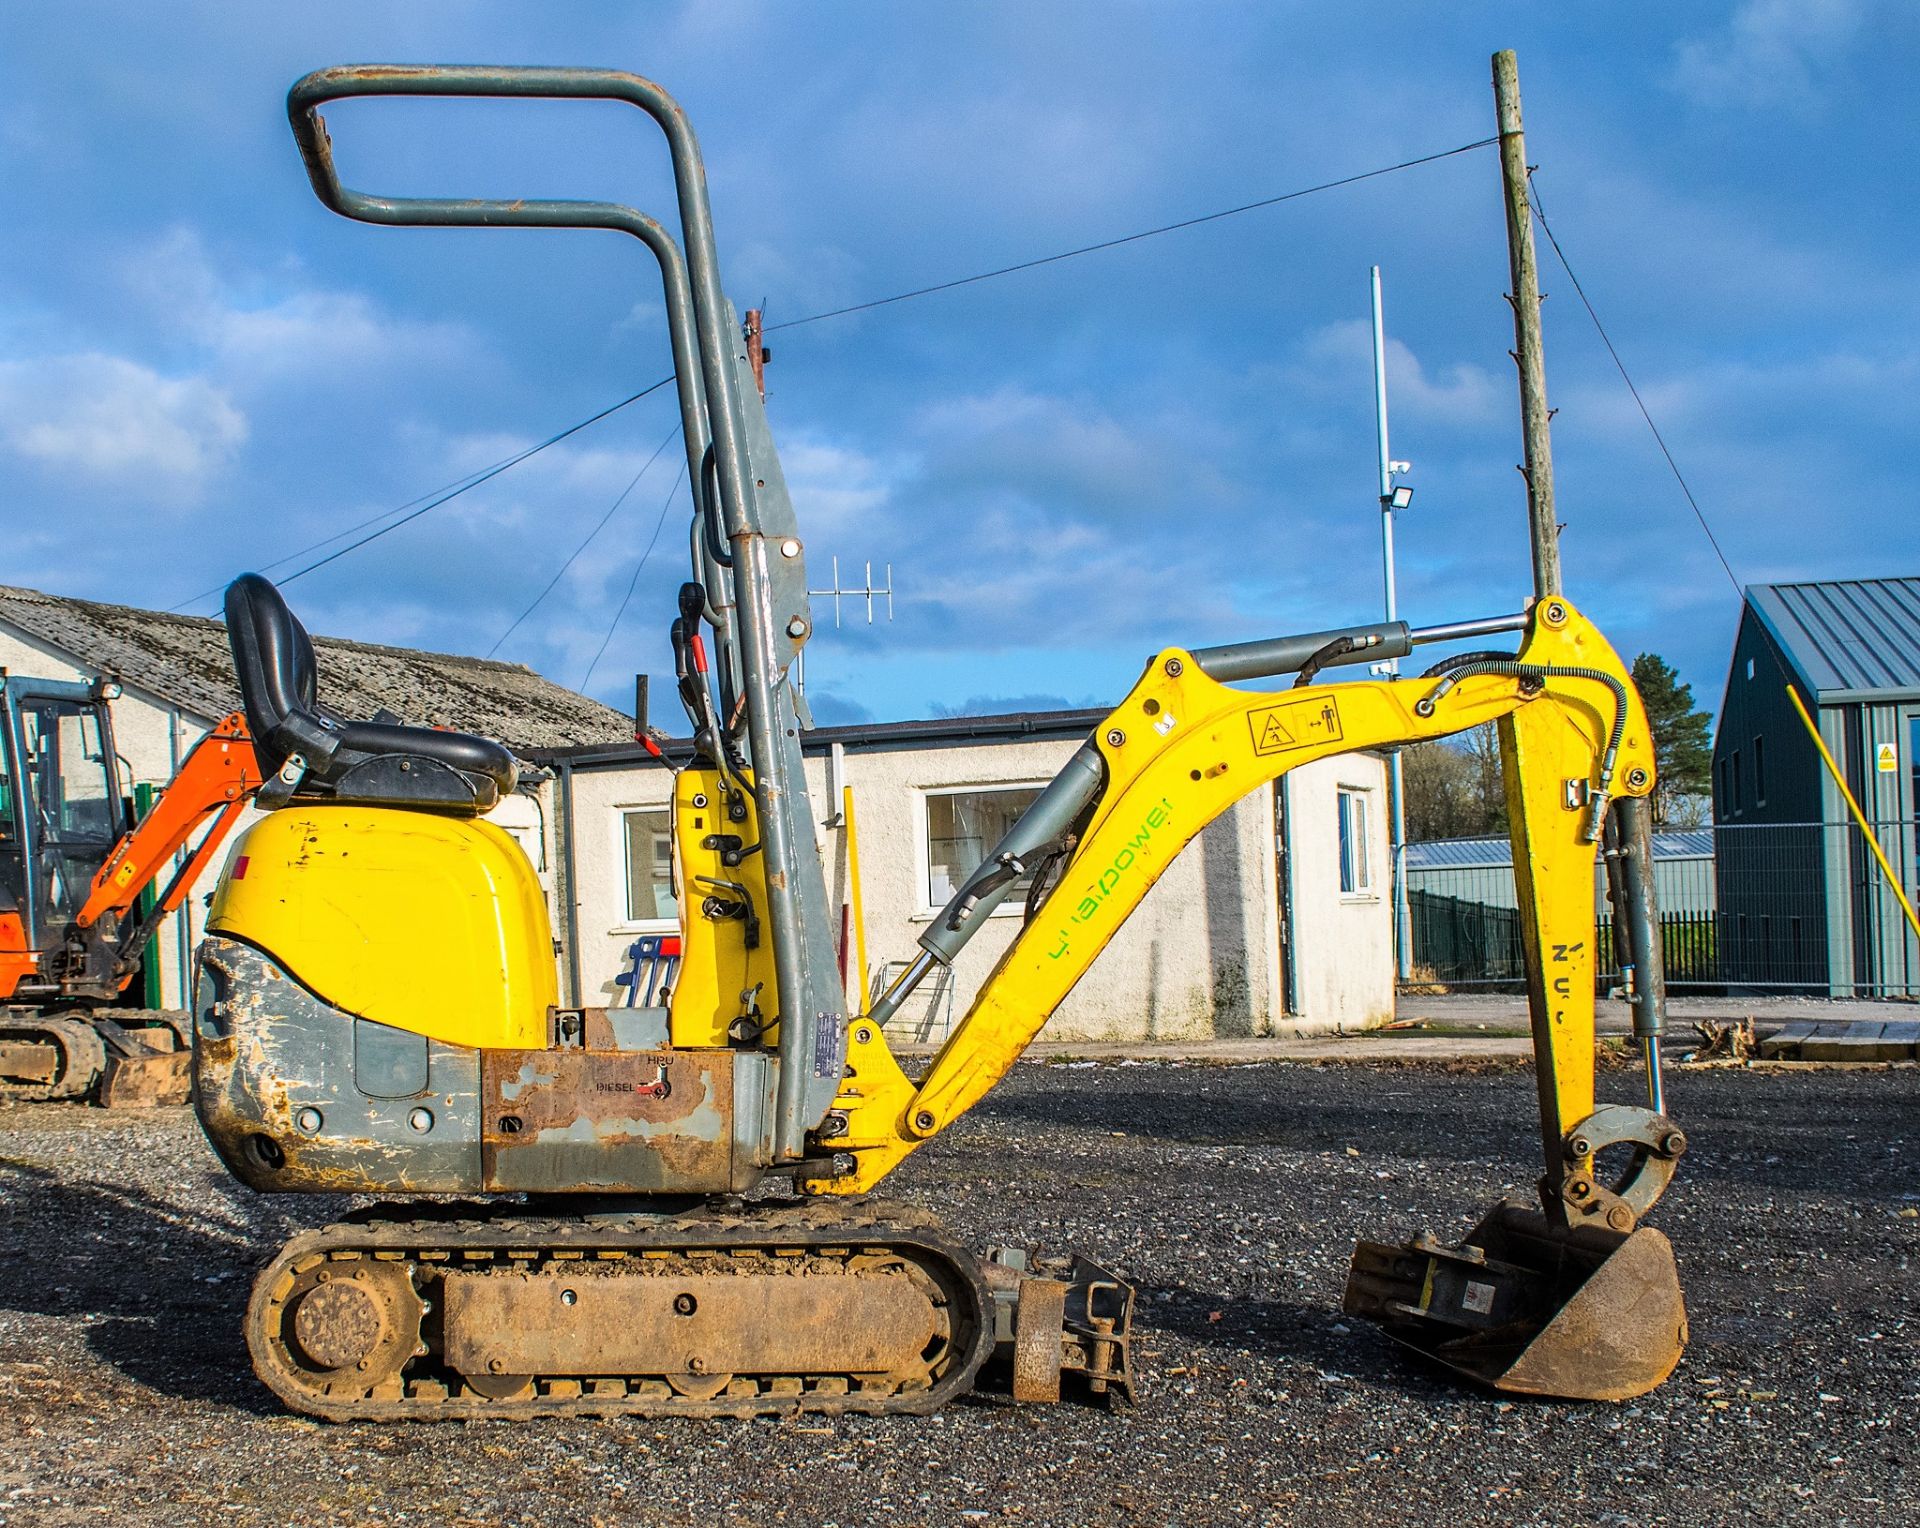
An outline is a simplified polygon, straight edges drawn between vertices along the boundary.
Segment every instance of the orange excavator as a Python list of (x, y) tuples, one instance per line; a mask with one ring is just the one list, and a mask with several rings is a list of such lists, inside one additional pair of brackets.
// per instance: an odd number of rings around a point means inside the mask
[[(109, 707), (118, 685), (24, 678), (0, 671), (0, 1100), (96, 1099), (107, 1106), (187, 1102), (190, 1083), (186, 1014), (131, 1006), (127, 999), (153, 937), (215, 855), (262, 782), (243, 713), (230, 715), (195, 744), (168, 785), (136, 823), (121, 789)], [(185, 851), (163, 890), (155, 884)]]

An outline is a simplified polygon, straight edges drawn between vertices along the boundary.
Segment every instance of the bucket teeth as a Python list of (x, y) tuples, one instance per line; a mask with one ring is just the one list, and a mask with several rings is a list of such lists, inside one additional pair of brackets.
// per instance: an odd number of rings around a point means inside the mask
[(1568, 1399), (1620, 1400), (1646, 1393), (1672, 1374), (1687, 1341), (1686, 1316), (1671, 1245), (1659, 1232), (1643, 1226), (1625, 1235), (1588, 1229), (1570, 1230), (1522, 1202), (1508, 1202), (1487, 1216), (1462, 1245), (1452, 1247), (1424, 1234), (1401, 1246), (1362, 1242), (1355, 1249), (1342, 1309), (1381, 1324), (1394, 1339), (1459, 1373), (1498, 1390)]

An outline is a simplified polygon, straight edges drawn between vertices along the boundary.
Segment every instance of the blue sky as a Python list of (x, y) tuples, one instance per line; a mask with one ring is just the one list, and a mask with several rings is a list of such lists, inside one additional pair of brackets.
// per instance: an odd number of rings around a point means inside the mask
[[(0, 485), (9, 513), (6, 583), (164, 608), (513, 453), (665, 373), (660, 305), (644, 253), (616, 235), (367, 229), (325, 213), (309, 192), (283, 118), (286, 86), (324, 63), (445, 60), (609, 65), (651, 75), (680, 97), (703, 141), (728, 292), (787, 320), (1463, 144), (1491, 132), (1488, 54), (1518, 48), (1542, 200), (1743, 580), (1920, 573), (1913, 506), (1920, 326), (1910, 168), (1920, 147), (1920, 16), (1899, 0), (1453, 7), (1407, 4), (764, 4), (70, 4), (0, 16), (0, 165), (10, 208), (0, 259)], [(1400, 523), (1402, 613), (1421, 624), (1516, 608), (1528, 582), (1497, 161), (1485, 149), (1355, 187), (977, 286), (774, 335), (769, 404), (819, 584), (830, 556), (894, 565), (896, 621), (818, 637), (809, 674), (821, 720), (1117, 699), (1152, 650), (1372, 619), (1380, 604), (1366, 269), (1385, 268), (1396, 455), (1414, 463), (1415, 507)], [(484, 654), (615, 500), (673, 424), (664, 391), (293, 586), (289, 597), (316, 631)], [(1716, 701), (1737, 614), (1734, 594), (1563, 277), (1547, 264), (1547, 341), (1567, 588), (1627, 653), (1654, 648)], [(604, 106), (373, 102), (328, 112), (348, 181), (392, 193), (605, 196), (668, 210), (664, 154), (631, 112)], [(500, 654), (579, 685), (669, 497), (670, 450)], [(623, 704), (636, 669), (664, 673), (672, 589), (685, 574), (683, 488), (590, 688)]]

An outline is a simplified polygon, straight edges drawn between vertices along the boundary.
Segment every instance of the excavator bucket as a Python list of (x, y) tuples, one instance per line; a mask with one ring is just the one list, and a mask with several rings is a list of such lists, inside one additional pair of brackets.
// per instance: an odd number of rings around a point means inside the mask
[(1356, 1248), (1342, 1306), (1346, 1312), (1377, 1322), (1396, 1340), (1477, 1382), (1502, 1391), (1565, 1399), (1621, 1400), (1647, 1393), (1673, 1373), (1687, 1340), (1686, 1315), (1671, 1245), (1660, 1232), (1644, 1225), (1623, 1233), (1598, 1227), (1558, 1225), (1523, 1199), (1496, 1205), (1460, 1246), (1449, 1246), (1424, 1233), (1399, 1247), (1362, 1241)]

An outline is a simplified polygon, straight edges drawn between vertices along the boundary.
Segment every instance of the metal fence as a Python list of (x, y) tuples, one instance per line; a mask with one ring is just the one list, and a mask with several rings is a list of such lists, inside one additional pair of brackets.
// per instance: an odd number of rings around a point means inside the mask
[[(1701, 993), (1768, 992), (1897, 997), (1920, 997), (1920, 951), (1897, 899), (1856, 826), (1843, 822), (1724, 825), (1656, 836), (1655, 874), (1669, 987)], [(1414, 979), (1464, 987), (1518, 987), (1525, 980), (1515, 885), (1503, 840), (1458, 840), (1443, 844), (1409, 845), (1407, 887)], [(1920, 844), (1910, 819), (1878, 823), (1875, 834), (1911, 897), (1920, 875)], [(1596, 973), (1603, 990), (1619, 980), (1603, 875), (1595, 874)]]

